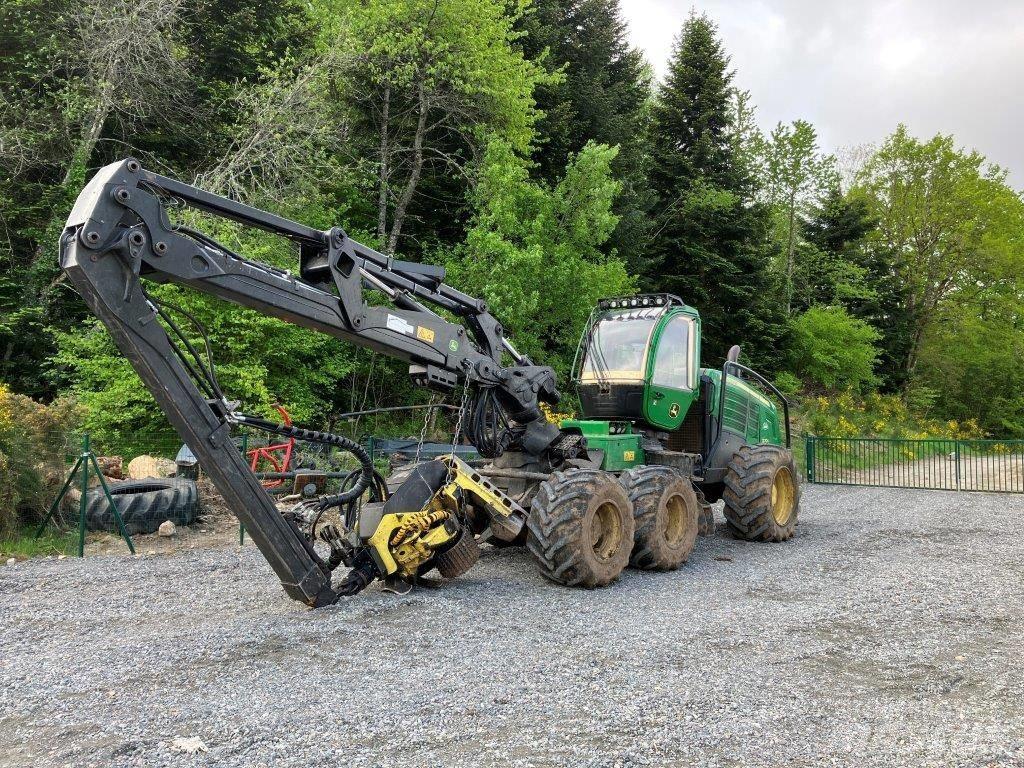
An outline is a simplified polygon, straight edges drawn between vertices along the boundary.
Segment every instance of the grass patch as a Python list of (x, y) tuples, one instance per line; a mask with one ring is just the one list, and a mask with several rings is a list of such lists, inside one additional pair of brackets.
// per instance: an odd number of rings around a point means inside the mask
[(56, 555), (77, 555), (78, 534), (76, 530), (65, 530), (49, 527), (45, 529), (40, 537), (35, 539), (35, 527), (22, 527), (15, 532), (13, 536), (8, 536), (0, 540), (0, 556), (5, 560), (12, 557), (20, 560), (43, 556)]

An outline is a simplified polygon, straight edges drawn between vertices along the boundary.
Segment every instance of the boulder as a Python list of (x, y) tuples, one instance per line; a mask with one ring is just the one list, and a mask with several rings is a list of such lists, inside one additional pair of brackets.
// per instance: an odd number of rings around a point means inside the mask
[(172, 477), (175, 473), (176, 466), (173, 461), (148, 455), (141, 455), (131, 460), (128, 465), (127, 477), (131, 479), (160, 478)]

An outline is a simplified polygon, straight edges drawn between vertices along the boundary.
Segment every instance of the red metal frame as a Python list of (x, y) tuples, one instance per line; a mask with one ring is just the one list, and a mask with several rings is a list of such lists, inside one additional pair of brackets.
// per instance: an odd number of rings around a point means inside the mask
[[(286, 442), (268, 445), (264, 447), (252, 449), (246, 453), (250, 460), (251, 471), (256, 472), (261, 461), (267, 461), (273, 468), (265, 471), (280, 472), (288, 472), (296, 440), (290, 437)], [(284, 484), (284, 478), (274, 480), (264, 480), (262, 484), (264, 488), (276, 488)], [(279, 405), (275, 405), (285, 424), (292, 425), (290, 415), (285, 408)]]

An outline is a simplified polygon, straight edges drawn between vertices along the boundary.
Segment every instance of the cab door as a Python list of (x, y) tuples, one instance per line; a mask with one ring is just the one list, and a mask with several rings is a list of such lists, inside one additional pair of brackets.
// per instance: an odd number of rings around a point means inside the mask
[(671, 431), (679, 427), (697, 396), (699, 341), (699, 319), (689, 314), (675, 313), (665, 318), (652, 336), (652, 348), (648, 356), (643, 413), (645, 420), (653, 426)]

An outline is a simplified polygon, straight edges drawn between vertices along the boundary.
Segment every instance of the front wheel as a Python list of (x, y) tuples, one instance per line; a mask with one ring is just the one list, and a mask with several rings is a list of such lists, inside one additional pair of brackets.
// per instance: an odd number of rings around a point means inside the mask
[(634, 522), (632, 505), (625, 491), (612, 474), (595, 469), (572, 469), (562, 472), (555, 472), (541, 484), (532, 502), (528, 523), (527, 545), (543, 576), (559, 584), (589, 588), (605, 586), (616, 579), (628, 563), (634, 540)]
[(731, 533), (738, 538), (750, 541), (785, 541), (792, 537), (798, 520), (800, 493), (795, 465), (791, 451), (774, 445), (749, 445), (741, 447), (729, 462), (724, 482), (724, 515)]

